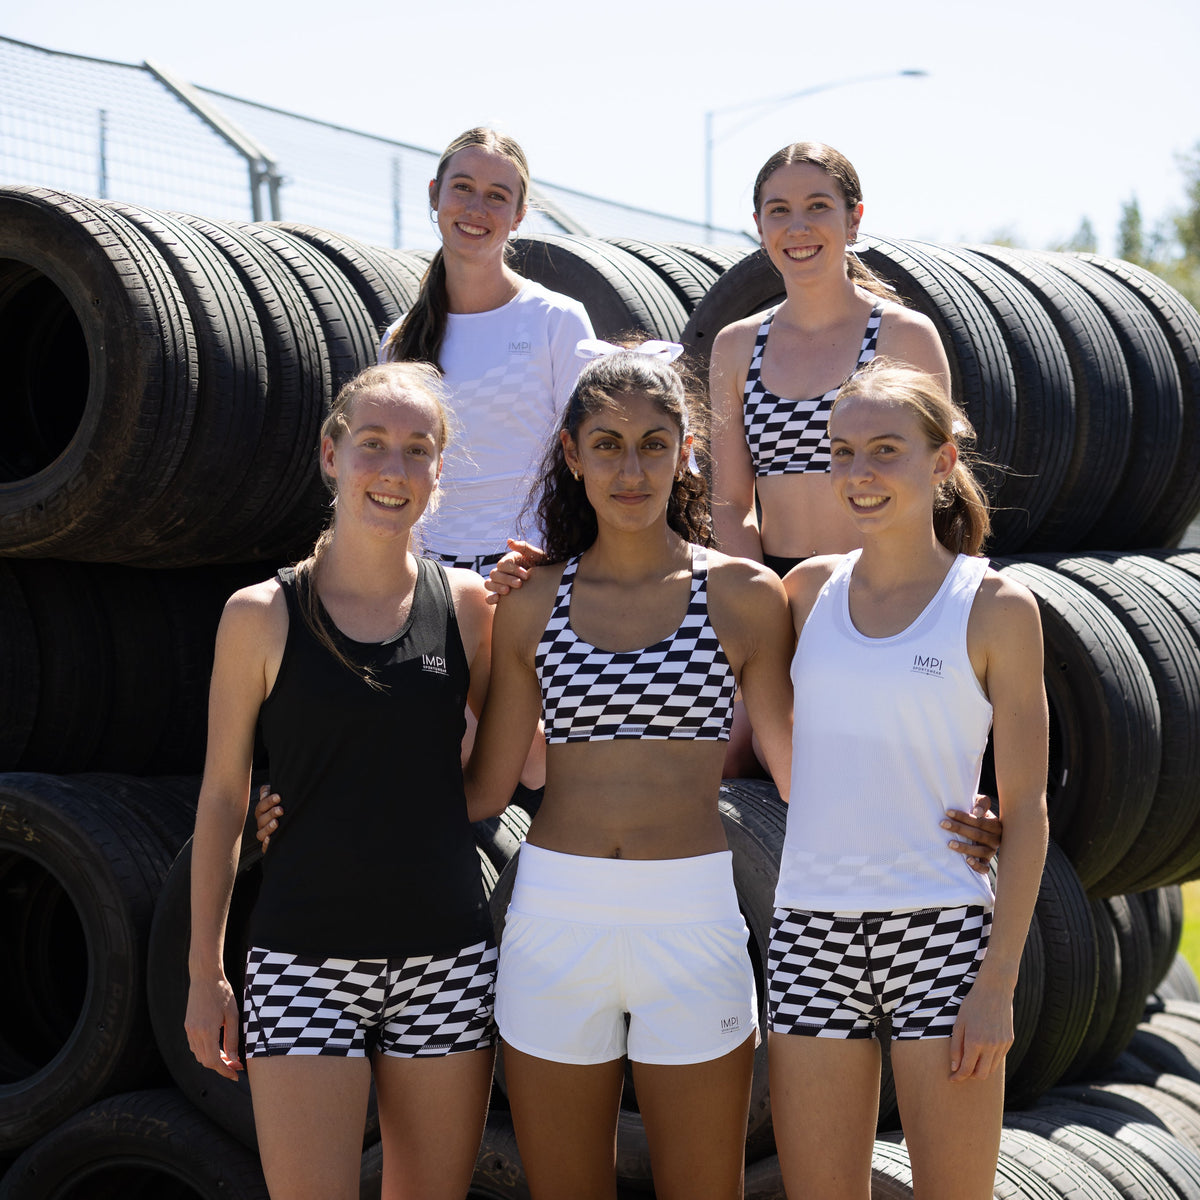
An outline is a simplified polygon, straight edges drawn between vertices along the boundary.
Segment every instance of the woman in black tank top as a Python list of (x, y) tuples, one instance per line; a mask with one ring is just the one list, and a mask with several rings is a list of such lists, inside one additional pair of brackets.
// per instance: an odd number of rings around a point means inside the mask
[[(479, 577), (418, 560), (413, 549), (414, 526), (436, 493), (448, 423), (436, 370), (408, 362), (370, 368), (342, 389), (322, 430), (320, 468), (335, 495), (334, 520), (298, 568), (234, 594), (226, 606), (216, 640), (207, 756), (193, 843), (191, 985), (186, 1023), (190, 1046), (201, 1064), (236, 1079), (239, 1007), (222, 968), (223, 936), (246, 812), (255, 729), (260, 713), (274, 781), (287, 789), (291, 813), (265, 866), (247, 973), (247, 1059), (262, 1163), (273, 1196), (357, 1197), (368, 1088), (374, 1071), (384, 1149), (385, 1191), (454, 1200), (466, 1195), (482, 1133), (494, 1053), (491, 999), (495, 952), (461, 776), (464, 701), (478, 713), (487, 684), (491, 620)], [(452, 995), (442, 983), (434, 1000), (464, 1017), (421, 1041), (433, 1010), (414, 1011), (407, 987), (441, 965), (469, 979)], [(374, 1004), (379, 988), (390, 1013), (385, 1023), (361, 1012)], [(305, 995), (320, 994), (317, 1023)]]

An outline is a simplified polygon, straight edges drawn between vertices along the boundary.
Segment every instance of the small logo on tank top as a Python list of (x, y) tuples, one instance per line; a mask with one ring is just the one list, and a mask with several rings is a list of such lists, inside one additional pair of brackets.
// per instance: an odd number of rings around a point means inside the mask
[(737, 1034), (740, 1030), (740, 1018), (736, 1015), (721, 1019), (721, 1031), (722, 1035), (730, 1035)]
[(508, 353), (510, 358), (529, 358), (532, 354), (532, 343), (528, 340), (510, 340), (508, 343)]
[(445, 676), (448, 674), (447, 665), (445, 657), (422, 653), (422, 671)]
[(914, 658), (912, 672), (939, 678), (942, 678), (943, 663), (942, 659), (934, 656), (917, 654)]

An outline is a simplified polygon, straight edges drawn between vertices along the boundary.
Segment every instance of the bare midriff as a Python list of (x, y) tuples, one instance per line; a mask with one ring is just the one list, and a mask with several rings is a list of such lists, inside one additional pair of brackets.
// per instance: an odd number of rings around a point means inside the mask
[(759, 476), (755, 482), (761, 508), (760, 529), (763, 553), (782, 558), (806, 558), (816, 555), (845, 553), (861, 545), (861, 536), (836, 497), (828, 473)]
[(529, 831), (528, 842), (555, 852), (594, 857), (640, 859), (668, 859), (692, 857), (726, 850), (727, 843), (716, 803), (727, 742), (659, 739), (557, 744), (547, 747), (547, 776), (544, 799)]

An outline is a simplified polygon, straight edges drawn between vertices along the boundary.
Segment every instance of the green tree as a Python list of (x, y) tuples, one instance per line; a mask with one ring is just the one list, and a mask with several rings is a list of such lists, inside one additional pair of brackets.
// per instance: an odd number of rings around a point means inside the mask
[(1095, 230), (1089, 218), (1084, 215), (1075, 233), (1065, 242), (1053, 248), (1060, 251), (1081, 252), (1096, 252), (1098, 245)]
[(1121, 217), (1118, 229), (1118, 257), (1135, 264), (1144, 265), (1146, 261), (1143, 227), (1139, 203), (1134, 195), (1130, 200), (1122, 205)]
[(1195, 268), (1200, 269), (1200, 141), (1190, 153), (1176, 156), (1184, 176), (1187, 208), (1175, 218), (1176, 235), (1186, 258), (1191, 260)]

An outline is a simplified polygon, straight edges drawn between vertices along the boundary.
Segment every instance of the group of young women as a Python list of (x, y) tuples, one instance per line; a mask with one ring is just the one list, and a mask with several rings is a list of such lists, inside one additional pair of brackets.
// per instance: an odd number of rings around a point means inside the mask
[[(614, 1141), (626, 1057), (632, 1065), (660, 1200), (738, 1197), (759, 1005), (717, 799), (738, 691), (762, 755), (790, 809), (767, 973), (773, 1128), (789, 1195), (867, 1199), (879, 1076), (878, 1024), (890, 1022), (898, 1098), (920, 1198), (991, 1196), (1015, 978), (1044, 853), (1046, 725), (1036, 604), (977, 556), (987, 532), (986, 506), (962, 453), (971, 429), (947, 395), (947, 366), (932, 328), (846, 264), (863, 207), (852, 166), (824, 145), (791, 145), (765, 165), (755, 190), (755, 220), (788, 296), (778, 310), (722, 332), (712, 359), (715, 544), (705, 482), (692, 467), (705, 420), (667, 342), (616, 347), (595, 341), (580, 306), (519, 279), (504, 263), (504, 242), (524, 216), (529, 175), (515, 143), (474, 129), (447, 148), (429, 192), (443, 240), (414, 311), (384, 339), (383, 362), (343, 388), (321, 435), (321, 467), (335, 493), (334, 518), (309, 560), (231, 598), (218, 632), (206, 767), (194, 843), (189, 1041), (199, 1061), (231, 1077), (238, 1069), (238, 1005), (221, 966), (224, 926), (247, 806), (255, 726), (260, 714), (277, 798), (260, 805), (260, 836), (272, 838), (251, 933), (244, 1000), (245, 1048), (264, 1170), (274, 1196), (356, 1196), (363, 1119), (373, 1071), (384, 1145), (384, 1197), (464, 1197), (486, 1113), (497, 1023), (522, 1163), (535, 1200), (615, 1197)], [(479, 880), (469, 822), (503, 810), (541, 735), (546, 791), (522, 850), (498, 959)], [(494, 613), (478, 574), (501, 557), (527, 480), (535, 483), (540, 564), (499, 568)], [(994, 894), (986, 872), (996, 830), (970, 812), (990, 726), (1005, 846)], [(951, 1127), (971, 1129), (971, 1165), (946, 1140)], [(464, 707), (480, 719), (464, 770)]]

